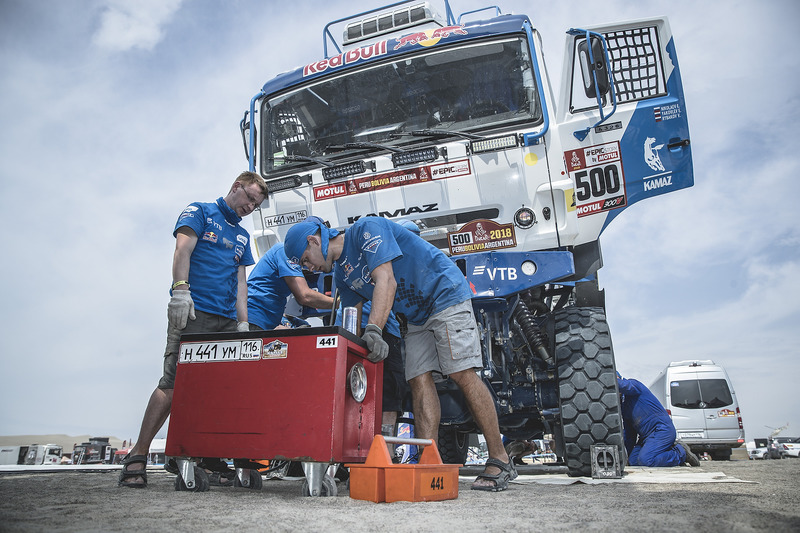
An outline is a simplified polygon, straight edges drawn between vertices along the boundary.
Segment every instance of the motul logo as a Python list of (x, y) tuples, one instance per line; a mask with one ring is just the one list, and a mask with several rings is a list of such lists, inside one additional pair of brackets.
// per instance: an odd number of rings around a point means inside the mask
[(314, 188), (314, 197), (315, 201), (344, 196), (348, 193), (347, 192), (345, 184), (335, 184), (337, 185), (332, 185), (317, 187)]

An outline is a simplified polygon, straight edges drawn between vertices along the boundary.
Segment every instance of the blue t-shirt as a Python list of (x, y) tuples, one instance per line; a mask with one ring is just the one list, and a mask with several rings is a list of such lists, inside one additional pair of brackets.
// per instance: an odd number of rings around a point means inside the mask
[(299, 265), (290, 262), (285, 254), (283, 243), (277, 243), (262, 256), (248, 277), (248, 318), (250, 323), (267, 330), (272, 329), (279, 325), (286, 305), (287, 298), (292, 292), (283, 277), (304, 277)]
[(214, 203), (193, 203), (186, 207), (178, 218), (173, 235), (176, 236), (178, 229), (185, 226), (191, 228), (199, 238), (190, 259), (189, 282), (193, 300), (196, 309), (236, 320), (236, 302), (238, 283), (237, 275), (239, 266), (248, 266), (254, 263), (249, 244), (250, 237), (248, 232), (239, 225), (241, 218), (220, 198)]
[(353, 306), (363, 299), (372, 300), (374, 285), (370, 273), (380, 265), (391, 261), (394, 274), (397, 284), (393, 309), (394, 313), (403, 313), (410, 324), (423, 325), (431, 315), (471, 298), (468, 283), (458, 267), (440, 250), (402, 226), (381, 217), (366, 217), (360, 219), (345, 232), (342, 255), (334, 264), (335, 285), (341, 290), (343, 307)]

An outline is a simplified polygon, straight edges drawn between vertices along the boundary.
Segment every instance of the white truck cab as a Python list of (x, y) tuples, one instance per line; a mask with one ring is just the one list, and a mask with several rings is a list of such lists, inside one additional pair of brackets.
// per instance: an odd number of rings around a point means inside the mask
[[(568, 29), (560, 90), (551, 87), (541, 37), (528, 15), (502, 13), (497, 5), (455, 16), (447, 0), (441, 12), (430, 1), (402, 1), (333, 21), (323, 30), (323, 57), (269, 79), (253, 97), (240, 124), (249, 169), (263, 175), (270, 193), (253, 214), (253, 239), (259, 256), (284, 238), (291, 225), (315, 215), (335, 230), (346, 231), (362, 216), (414, 221), (426, 241), (449, 255), (468, 281), (481, 338), (484, 380), (494, 396), (503, 436), (529, 441), (553, 433), (558, 457), (564, 457), (571, 475), (591, 475), (590, 446), (598, 444), (623, 447), (613, 351), (597, 274), (602, 265), (599, 235), (621, 213), (636, 202), (693, 186), (694, 180), (688, 122), (675, 44), (667, 19), (662, 17), (579, 29)], [(464, 463), (469, 435), (480, 431), (454, 383), (437, 384), (442, 409), (438, 445), (445, 462)], [(328, 275), (314, 282), (321, 292), (334, 292)]]

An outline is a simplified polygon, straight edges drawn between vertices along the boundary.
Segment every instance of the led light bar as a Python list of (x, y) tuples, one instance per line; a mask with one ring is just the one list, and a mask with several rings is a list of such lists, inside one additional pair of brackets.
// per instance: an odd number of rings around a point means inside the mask
[(430, 147), (416, 150), (400, 152), (394, 152), (392, 155), (392, 160), (394, 167), (418, 163), (435, 161), (439, 157), (439, 153), (437, 147)]
[(470, 141), (470, 151), (474, 154), (496, 151), (517, 147), (519, 140), (515, 134), (504, 136)]
[(429, 4), (425, 2), (391, 12), (384, 12), (366, 19), (347, 25), (343, 35), (345, 45), (389, 32), (430, 22), (435, 22), (440, 19)]
[(298, 187), (302, 184), (302, 178), (298, 175), (295, 175), (287, 177), (268, 182), (267, 184), (269, 193), (279, 192), (280, 191), (292, 189)]
[(323, 178), (326, 180), (330, 180), (338, 178), (342, 178), (351, 175), (362, 173), (366, 171), (366, 167), (363, 161), (358, 161), (349, 163), (332, 167), (323, 168)]

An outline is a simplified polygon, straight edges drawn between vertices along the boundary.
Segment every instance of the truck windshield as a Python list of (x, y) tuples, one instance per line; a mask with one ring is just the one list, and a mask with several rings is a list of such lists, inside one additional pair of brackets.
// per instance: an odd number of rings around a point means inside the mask
[(448, 48), (429, 50), (328, 76), (266, 100), (262, 108), (264, 139), (262, 158), (266, 172), (282, 167), (314, 164), (301, 156), (328, 160), (347, 157), (358, 151), (381, 149), (376, 144), (388, 147), (417, 142), (425, 139), (403, 135), (413, 131), (431, 129), (458, 132), (477, 132), (518, 123), (534, 124), (542, 119), (527, 42), (519, 36), (467, 44), (460, 43)]

